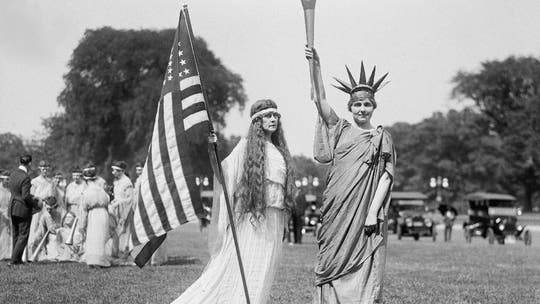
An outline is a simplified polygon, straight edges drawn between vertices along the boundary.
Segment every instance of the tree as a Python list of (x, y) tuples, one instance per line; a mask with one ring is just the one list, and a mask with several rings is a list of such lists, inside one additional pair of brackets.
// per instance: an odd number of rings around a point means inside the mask
[(18, 136), (11, 133), (0, 133), (0, 169), (5, 170), (10, 170), (17, 167), (19, 158), (22, 154), (26, 152), (26, 149), (23, 143), (23, 139)]
[(388, 128), (392, 135), (398, 156), (395, 177), (394, 190), (420, 191), (430, 194), (433, 199), (436, 195), (428, 186), (429, 178), (441, 175), (449, 178), (451, 187), (444, 195), (447, 201), (460, 201), (464, 194), (477, 190), (496, 191), (507, 191), (509, 186), (504, 183), (505, 168), (507, 167), (501, 154), (501, 143), (498, 137), (489, 135), (489, 124), (483, 115), (472, 109), (468, 108), (461, 111), (452, 110), (445, 114), (437, 112), (430, 117), (416, 124), (397, 123)]
[(499, 138), (505, 161), (510, 166), (505, 178), (511, 184), (513, 192), (524, 198), (524, 210), (531, 210), (533, 197), (540, 189), (540, 90), (540, 60), (533, 57), (511, 57), (503, 61), (489, 61), (482, 63), (481, 68), (478, 72), (459, 72), (453, 79), (455, 86), (451, 95), (460, 100), (469, 99), (474, 101), (478, 110), (488, 119), (491, 132)]
[[(65, 87), (58, 97), (58, 102), (65, 112), (46, 119), (43, 123), (49, 133), (43, 147), (54, 159), (65, 164), (65, 169), (73, 164), (80, 164), (87, 160), (94, 160), (98, 166), (106, 166), (116, 159), (122, 159), (131, 163), (144, 160), (151, 138), (151, 132), (167, 64), (171, 45), (174, 38), (174, 29), (155, 31), (147, 30), (117, 30), (107, 27), (94, 30), (87, 30), (73, 53), (68, 65), (69, 70), (64, 76)], [(224, 115), (235, 105), (244, 106), (246, 98), (240, 76), (228, 70), (207, 46), (203, 39), (195, 38), (194, 47), (198, 57), (200, 73), (204, 83), (213, 120), (218, 130), (225, 126)], [(195, 166), (201, 170), (201, 174), (211, 171), (208, 162), (202, 159)], [(200, 134), (201, 139), (197, 147), (203, 154), (206, 150), (206, 134)]]

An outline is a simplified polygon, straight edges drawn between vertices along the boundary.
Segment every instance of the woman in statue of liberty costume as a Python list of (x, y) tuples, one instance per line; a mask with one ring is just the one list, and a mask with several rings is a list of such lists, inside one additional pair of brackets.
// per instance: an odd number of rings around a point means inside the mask
[(337, 79), (339, 86), (335, 86), (349, 95), (348, 108), (353, 117), (353, 123), (338, 117), (326, 101), (320, 66), (319, 58), (314, 48), (306, 48), (306, 55), (313, 70), (315, 99), (319, 116), (317, 124), (314, 148), (314, 157), (320, 162), (330, 164), (322, 208), (322, 225), (317, 236), (319, 248), (316, 270), (316, 291), (313, 303), (382, 303), (382, 284), (386, 253), (387, 225), (387, 211), (394, 174), (395, 154), (390, 134), (380, 126), (376, 127), (371, 124), (371, 117), (377, 106), (374, 95), (382, 86), (387, 74), (375, 82), (375, 67), (368, 80), (362, 63), (360, 79), (357, 83), (347, 67), (350, 84)]

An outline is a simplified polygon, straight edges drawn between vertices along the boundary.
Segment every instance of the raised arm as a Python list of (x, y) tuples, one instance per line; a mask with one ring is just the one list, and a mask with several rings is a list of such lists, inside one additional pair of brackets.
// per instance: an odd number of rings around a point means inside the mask
[(312, 77), (313, 88), (314, 90), (313, 98), (319, 114), (328, 126), (332, 126), (336, 124), (339, 120), (338, 116), (327, 102), (326, 97), (321, 71), (320, 63), (320, 59), (315, 49), (315, 48), (306, 47), (305, 51), (306, 57), (308, 60)]

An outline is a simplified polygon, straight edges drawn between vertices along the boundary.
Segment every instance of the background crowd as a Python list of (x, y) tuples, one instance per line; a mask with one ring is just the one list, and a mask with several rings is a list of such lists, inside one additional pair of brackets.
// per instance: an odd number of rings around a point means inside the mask
[[(74, 166), (70, 173), (70, 178), (65, 178), (61, 172), (53, 173), (51, 164), (45, 160), (41, 160), (38, 165), (38, 174), (31, 179), (30, 193), (36, 201), (41, 202), (38, 207), (32, 208), (27, 244), (22, 255), (22, 262), (51, 261), (61, 261), (84, 262), (93, 267), (107, 267), (111, 265), (134, 265), (128, 249), (130, 240), (131, 212), (138, 194), (139, 177), (142, 172), (142, 164), (135, 164), (135, 176), (131, 180), (127, 174), (128, 164), (123, 161), (114, 161), (111, 167), (113, 181), (111, 185), (98, 175), (94, 162), (88, 162), (82, 167)], [(27, 176), (32, 176), (31, 163), (23, 164), (21, 159), (21, 167), (10, 170), (0, 170), (0, 259), (13, 259), (12, 252), (17, 241), (18, 228), (12, 222), (12, 190), (17, 187), (10, 179), (10, 174), (15, 171), (26, 171)], [(161, 264), (166, 261), (166, 246), (162, 246), (152, 259), (151, 264)]]

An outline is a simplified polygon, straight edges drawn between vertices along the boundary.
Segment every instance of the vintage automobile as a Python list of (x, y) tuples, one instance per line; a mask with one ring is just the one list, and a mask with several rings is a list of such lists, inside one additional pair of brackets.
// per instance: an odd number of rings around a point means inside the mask
[(388, 221), (389, 229), (396, 233), (399, 240), (404, 236), (411, 236), (417, 241), (421, 236), (427, 236), (436, 241), (437, 232), (432, 217), (428, 214), (427, 201), (428, 197), (422, 193), (418, 192), (392, 192), (392, 196), (388, 213)]
[(472, 237), (476, 236), (480, 236), (488, 239), (489, 244), (493, 244), (496, 240), (500, 244), (504, 244), (507, 237), (515, 237), (516, 240), (522, 240), (525, 245), (531, 245), (532, 239), (531, 232), (521, 225), (517, 224), (517, 218), (521, 215), (521, 211), (514, 196), (506, 194), (479, 192), (468, 194), (465, 198), (469, 205), (468, 213), (469, 217), (463, 224), (465, 240), (469, 243), (472, 241)]
[(317, 197), (312, 194), (306, 194), (305, 196), (308, 206), (304, 213), (304, 224), (302, 229), (302, 233), (304, 234), (312, 232), (316, 237), (317, 232), (321, 225), (321, 213), (317, 205)]

